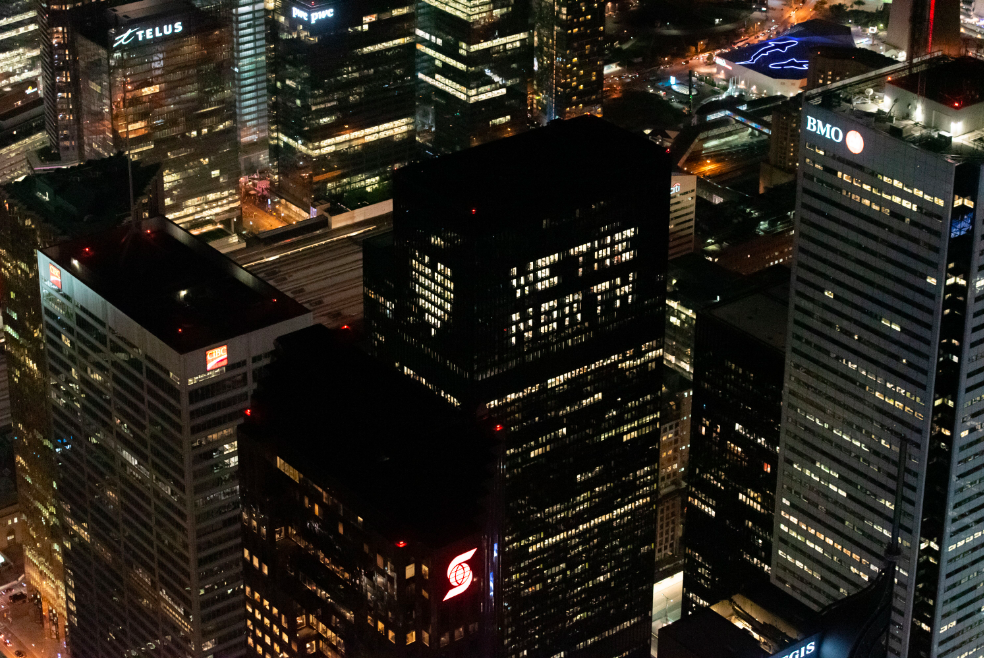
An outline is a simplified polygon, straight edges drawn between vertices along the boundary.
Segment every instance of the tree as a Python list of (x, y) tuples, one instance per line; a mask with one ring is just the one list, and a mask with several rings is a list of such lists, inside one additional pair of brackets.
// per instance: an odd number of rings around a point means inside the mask
[(819, 14), (824, 12), (828, 7), (828, 0), (816, 0), (814, 7), (815, 11)]

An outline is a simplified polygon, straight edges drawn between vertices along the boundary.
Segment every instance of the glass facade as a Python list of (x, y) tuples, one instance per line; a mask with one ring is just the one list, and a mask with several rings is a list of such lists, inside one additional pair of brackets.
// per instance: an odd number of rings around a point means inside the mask
[(416, 70), (418, 95), (418, 114), (417, 137), (426, 152), (436, 155), (456, 151), (523, 131), (528, 127), (528, 101), (532, 56), (532, 41), (527, 4), (511, 0), (484, 0), (460, 2), (448, 2), (444, 0), (423, 0), (417, 4)]
[(36, 17), (38, 22), (40, 43), (42, 87), (45, 105), (45, 124), (51, 148), (62, 160), (73, 160), (79, 157), (80, 139), (74, 83), (75, 73), (72, 68), (73, 58), (69, 50), (69, 35), (71, 31), (71, 13), (78, 3), (59, 4), (46, 0), (35, 0)]
[(277, 128), (270, 154), (279, 178), (279, 193), (288, 201), (306, 211), (317, 202), (338, 201), (353, 209), (362, 201), (373, 202), (390, 198), (389, 184), (392, 171), (409, 163), (415, 146), (414, 131), (415, 98), (413, 77), (414, 59), (414, 8), (399, 1), (377, 1), (359, 6), (325, 3), (315, 5), (278, 0), (274, 12), (272, 59), (270, 66), (272, 121)]
[(690, 612), (731, 597), (745, 589), (763, 585), (769, 581), (785, 354), (785, 311), (788, 295), (788, 282), (768, 294), (758, 293), (698, 312), (695, 343), (693, 417), (690, 453), (689, 501), (685, 524), (684, 608)]
[(35, 0), (11, 0), (0, 5), (0, 85), (5, 87), (23, 81), (34, 81), (36, 85), (41, 72), (39, 34)]
[[(367, 328), (378, 355), (453, 404), (487, 413), (506, 433), (504, 539), (502, 551), (503, 645), (506, 656), (543, 655), (580, 651), (600, 655), (649, 655), (655, 532), (668, 198), (662, 186), (635, 184), (638, 176), (670, 178), (654, 144), (643, 156), (647, 144), (612, 127), (593, 129), (595, 119), (583, 118), (438, 159), (397, 178), (392, 247), (366, 241)], [(599, 141), (624, 154), (616, 173), (634, 193), (626, 194), (604, 184), (584, 185), (598, 163), (575, 151), (605, 152)], [(478, 191), (494, 168), (501, 173), (501, 193), (493, 198)], [(450, 180), (473, 181), (451, 193)], [(522, 163), (506, 173), (500, 168), (503, 162)], [(375, 270), (386, 259), (395, 265)]]
[[(124, 22), (107, 32), (78, 39), (79, 71), (86, 81), (81, 90), (86, 155), (106, 156), (119, 151), (130, 152), (136, 161), (163, 164), (166, 216), (194, 234), (205, 234), (217, 229), (229, 231), (239, 208), (238, 183), (240, 172), (232, 67), (232, 45), (229, 29), (220, 27), (206, 15), (189, 7), (183, 14), (141, 17), (140, 21)], [(156, 24), (152, 21), (173, 26), (181, 25), (181, 31), (145, 41), (132, 39), (114, 47), (112, 43), (138, 28)], [(126, 13), (128, 5), (113, 11)]]
[(533, 107), (539, 121), (543, 123), (559, 118), (564, 119), (583, 114), (602, 115), (605, 4), (594, 0), (583, 1), (563, 0), (552, 2), (545, 0), (533, 0), (534, 46), (534, 90)]

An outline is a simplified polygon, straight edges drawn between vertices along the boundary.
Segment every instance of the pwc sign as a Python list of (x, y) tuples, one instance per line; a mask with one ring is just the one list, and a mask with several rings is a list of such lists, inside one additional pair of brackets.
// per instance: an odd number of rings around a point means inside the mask
[[(812, 116), (808, 116), (806, 126), (807, 131), (821, 136), (837, 143), (845, 142), (845, 135), (842, 129), (832, 124), (826, 123)], [(846, 143), (848, 148), (852, 153), (857, 154), (861, 153), (864, 147), (864, 139), (858, 131), (852, 130), (846, 134)]]

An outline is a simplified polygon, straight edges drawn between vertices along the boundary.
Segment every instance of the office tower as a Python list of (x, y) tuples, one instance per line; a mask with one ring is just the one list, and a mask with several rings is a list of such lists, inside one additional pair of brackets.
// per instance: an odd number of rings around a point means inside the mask
[(536, 119), (542, 124), (558, 118), (565, 119), (584, 114), (602, 115), (604, 84), (604, 25), (605, 4), (597, 1), (582, 2), (534, 0), (532, 4), (533, 12), (533, 97), (532, 108)]
[[(981, 248), (980, 193), (982, 162), (974, 137), (984, 125), (979, 117), (984, 62), (935, 56), (806, 93), (804, 105), (797, 221), (797, 255), (794, 261), (772, 567), (774, 581), (815, 609), (860, 589), (882, 570), (886, 553), (899, 555), (889, 655), (944, 658), (973, 654), (980, 646), (979, 611), (984, 603), (977, 560), (982, 540), (977, 464), (982, 456), (980, 414), (981, 279), (978, 273)], [(902, 523), (898, 542), (889, 541), (896, 514)], [(868, 103), (853, 102), (871, 89)]]
[(233, 76), (238, 146), (242, 175), (253, 174), (269, 166), (270, 133), (268, 116), (269, 110), (267, 92), (266, 12), (263, 4), (249, 0), (236, 0), (229, 19), (232, 31)]
[(37, 85), (37, 79), (11, 84), (5, 92), (0, 93), (0, 186), (29, 173), (27, 154), (34, 152), (43, 147), (47, 142), (44, 130), (43, 100)]
[(670, 198), (670, 213), (668, 258), (672, 259), (688, 253), (692, 253), (695, 249), (695, 237), (696, 179), (695, 175), (674, 172), (671, 177)]
[(153, 651), (162, 656), (245, 656), (236, 426), (242, 421), (257, 374), (269, 360), (275, 337), (310, 325), (310, 315), (303, 307), (231, 263), (222, 255), (163, 218), (143, 220), (38, 251), (54, 443), (61, 448), (57, 492), (60, 520), (64, 527), (64, 562), (70, 650), (76, 656), (109, 657)]
[[(127, 161), (119, 156), (25, 178), (3, 187), (0, 208), (0, 268), (5, 339), (13, 432), (16, 442), (18, 488), (28, 535), (24, 543), (26, 579), (41, 594), (44, 623), (59, 629), (59, 637), (64, 638), (65, 610), (62, 525), (57, 515), (56, 481), (59, 452), (65, 448), (53, 438), (49, 405), (38, 403), (48, 397), (47, 363), (39, 275), (35, 250), (121, 224), (131, 217)], [(158, 215), (163, 205), (159, 167), (133, 164), (134, 213), (137, 217)]]
[(694, 367), (693, 416), (689, 462), (689, 502), (684, 533), (686, 560), (684, 575), (684, 608), (689, 611), (715, 604), (752, 586), (769, 582), (785, 355), (786, 321), (789, 289), (787, 268), (779, 266), (781, 283), (761, 291), (729, 299), (697, 313)]
[(668, 211), (669, 160), (663, 149), (594, 117), (579, 117), (400, 170), (395, 180), (393, 239), (365, 241), (366, 325), (376, 355), (469, 413), (484, 409), (503, 431), (506, 445), (501, 583), (505, 655), (648, 655), (654, 570), (655, 508)]
[(170, 220), (205, 239), (229, 234), (239, 206), (238, 183), (240, 173), (231, 69), (233, 63), (230, 30), (188, 3), (165, 0), (144, 0), (106, 10), (76, 34), (79, 75), (86, 80), (80, 91), (85, 157), (107, 156), (120, 151), (129, 152), (136, 161), (162, 164), (165, 189), (165, 213)]
[(271, 366), (252, 402), (248, 421), (239, 428), (244, 534), (243, 556), (249, 632), (247, 642), (259, 655), (318, 655), (360, 658), (395, 656), (491, 656), (499, 606), (493, 585), (498, 575), (495, 478), (500, 477), (494, 427), (471, 416), (356, 348), (350, 330), (334, 331), (315, 325), (281, 338)]
[(660, 415), (660, 455), (659, 462), (656, 547), (657, 577), (667, 569), (674, 568), (678, 570), (682, 559), (681, 544), (684, 511), (686, 500), (686, 474), (689, 458), (693, 389), (692, 380), (664, 365), (661, 395), (662, 408)]
[(41, 87), (43, 91), (45, 107), (45, 126), (51, 148), (62, 160), (71, 161), (78, 158), (79, 141), (77, 115), (77, 95), (75, 91), (75, 72), (72, 67), (73, 58), (69, 48), (73, 11), (77, 3), (53, 4), (45, 0), (37, 0), (34, 4), (40, 44), (41, 72)]
[(909, 58), (917, 58), (928, 54), (941, 52), (951, 56), (958, 56), (964, 52), (961, 40), (961, 2), (957, 0), (901, 0), (891, 5), (888, 29), (885, 42), (905, 53)]
[(414, 7), (403, 0), (379, 0), (367, 5), (342, 6), (325, 3), (278, 2), (275, 11), (271, 73), (271, 121), (277, 126), (270, 157), (278, 175), (278, 193), (306, 214), (317, 204), (336, 200), (351, 209), (364, 202), (391, 198), (390, 180), (393, 170), (409, 163), (415, 146)]
[(416, 54), (418, 109), (417, 140), (422, 142), (424, 150), (434, 155), (449, 153), (524, 131), (528, 126), (528, 91), (532, 69), (532, 41), (530, 32), (528, 4), (500, 0), (460, 4), (419, 2), (416, 7), (418, 40)]
[(696, 313), (717, 301), (739, 284), (741, 277), (706, 259), (699, 254), (692, 254), (673, 260), (668, 267), (668, 276), (664, 352), (665, 364), (690, 379), (693, 371)]
[(34, 0), (11, 0), (0, 5), (0, 85), (6, 87), (21, 82), (32, 82), (37, 89), (41, 72), (40, 48), (36, 8)]

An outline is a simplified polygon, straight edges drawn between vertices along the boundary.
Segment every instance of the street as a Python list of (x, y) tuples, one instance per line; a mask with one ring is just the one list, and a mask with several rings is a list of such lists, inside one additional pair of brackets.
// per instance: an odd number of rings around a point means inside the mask
[[(39, 619), (40, 615), (38, 609), (31, 600), (32, 591), (25, 583), (6, 589), (0, 596), (0, 653), (7, 658), (60, 658), (66, 654), (64, 641), (59, 641), (48, 637)], [(11, 602), (10, 595), (19, 592), (25, 594), (24, 598), (16, 597), (19, 601)]]

